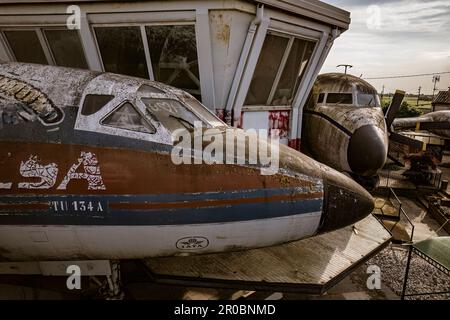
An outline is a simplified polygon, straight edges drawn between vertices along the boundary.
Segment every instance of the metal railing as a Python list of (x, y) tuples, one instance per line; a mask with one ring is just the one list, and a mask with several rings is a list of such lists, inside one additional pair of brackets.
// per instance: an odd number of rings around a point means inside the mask
[(391, 232), (401, 220), (402, 214), (411, 227), (411, 232), (409, 241), (412, 242), (414, 234), (415, 227), (413, 223), (409, 217), (406, 213), (403, 207), (403, 205), (401, 201), (395, 193), (393, 189), (389, 186), (388, 201), (393, 205), (391, 206), (396, 207), (394, 203), (395, 202), (398, 204), (397, 213), (396, 215), (387, 215), (383, 213), (379, 214), (375, 214), (379, 217), (383, 219), (396, 221), (396, 223), (388, 230)]

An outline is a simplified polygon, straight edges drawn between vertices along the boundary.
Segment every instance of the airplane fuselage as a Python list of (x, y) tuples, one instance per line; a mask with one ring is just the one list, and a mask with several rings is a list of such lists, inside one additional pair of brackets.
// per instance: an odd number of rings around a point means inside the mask
[(388, 143), (386, 126), (383, 113), (379, 103), (377, 94), (375, 89), (365, 81), (350, 75), (338, 74), (325, 74), (318, 77), (306, 106), (303, 111), (303, 122), (302, 143), (307, 151), (316, 159), (338, 170), (365, 177), (376, 175), (377, 171), (382, 168), (386, 160)]
[(225, 164), (175, 164), (170, 156), (174, 146), (171, 134), (195, 118), (207, 127), (225, 131), (224, 124), (187, 93), (156, 82), (112, 74), (30, 64), (0, 63), (0, 106), (2, 123), (0, 132), (0, 259), (7, 260), (134, 259), (147, 257), (230, 251), (280, 244), (336, 229), (355, 222), (372, 212), (373, 201), (369, 194), (349, 178), (289, 148), (280, 145), (280, 171), (272, 175), (261, 175), (259, 165)]

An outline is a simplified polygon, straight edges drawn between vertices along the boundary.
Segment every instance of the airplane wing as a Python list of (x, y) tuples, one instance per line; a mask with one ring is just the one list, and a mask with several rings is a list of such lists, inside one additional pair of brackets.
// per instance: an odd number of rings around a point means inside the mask
[(432, 112), (419, 117), (409, 118), (395, 119), (393, 123), (393, 128), (398, 131), (411, 130), (419, 131), (420, 130), (425, 130), (435, 134), (444, 138), (450, 138), (450, 111), (439, 111), (435, 112)]
[(410, 129), (423, 130), (446, 130), (450, 129), (450, 122), (446, 121), (436, 121), (431, 117), (425, 115), (421, 117), (407, 118), (398, 118), (393, 121), (393, 125), (395, 130), (406, 130)]

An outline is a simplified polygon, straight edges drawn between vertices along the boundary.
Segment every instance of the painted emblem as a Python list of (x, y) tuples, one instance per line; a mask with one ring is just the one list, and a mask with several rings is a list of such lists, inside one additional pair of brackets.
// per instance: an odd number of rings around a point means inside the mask
[[(88, 184), (87, 190), (106, 190), (101, 173), (98, 159), (95, 153), (81, 151), (81, 153), (77, 160), (70, 168), (63, 178), (62, 182), (58, 185), (57, 190), (66, 190), (69, 183), (73, 180), (86, 180)], [(18, 182), (18, 188), (23, 189), (49, 189), (55, 186), (58, 176), (59, 169), (57, 163), (42, 164), (41, 161), (37, 155), (30, 155), (26, 161), (21, 161), (19, 171), (22, 178), (37, 178), (41, 181), (31, 182)], [(0, 189), (11, 189), (14, 183), (10, 182), (2, 182), (0, 184)]]
[(206, 248), (209, 244), (209, 242), (207, 238), (198, 236), (192, 236), (190, 237), (186, 237), (179, 239), (176, 243), (176, 247), (181, 250), (190, 250), (201, 249)]

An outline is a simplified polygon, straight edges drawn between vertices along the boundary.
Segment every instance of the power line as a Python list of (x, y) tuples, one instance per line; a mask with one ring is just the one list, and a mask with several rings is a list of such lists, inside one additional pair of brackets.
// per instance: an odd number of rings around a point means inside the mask
[(450, 71), (445, 71), (447, 72), (443, 72), (429, 73), (423, 74), (405, 75), (392, 76), (380, 77), (372, 77), (364, 78), (362, 79), (371, 80), (387, 79), (400, 78), (406, 78), (413, 77), (428, 76), (444, 74), (450, 74)]

